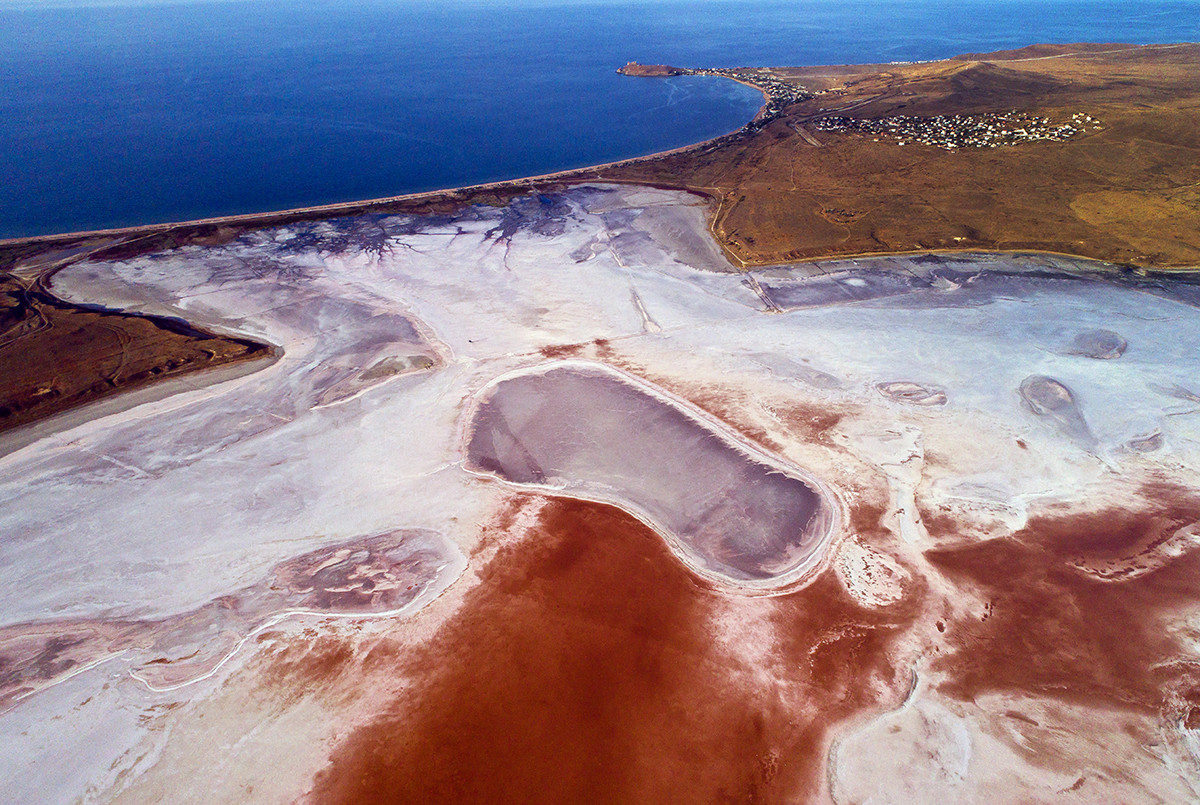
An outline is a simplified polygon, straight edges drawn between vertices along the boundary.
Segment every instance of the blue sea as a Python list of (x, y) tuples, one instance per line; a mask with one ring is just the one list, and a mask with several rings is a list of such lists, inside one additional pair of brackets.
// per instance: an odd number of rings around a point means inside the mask
[(640, 155), (700, 141), (740, 127), (761, 104), (758, 92), (725, 80), (693, 77), (663, 80), (625, 78), (614, 70), (628, 60), (689, 66), (754, 66), (924, 60), (1043, 42), (1101, 41), (1170, 42), (1200, 39), (1200, 2), (1193, 0), (801, 0), (797, 3), (762, 0), (226, 0), (53, 2), (0, 0), (0, 237), (169, 221), (377, 197), (531, 175)]

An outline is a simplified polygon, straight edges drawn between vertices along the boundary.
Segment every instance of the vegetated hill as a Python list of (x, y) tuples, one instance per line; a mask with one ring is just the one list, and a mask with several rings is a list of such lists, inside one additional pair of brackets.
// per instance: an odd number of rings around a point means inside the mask
[(141, 388), (157, 380), (212, 367), (267, 358), (273, 354), (273, 347), (250, 340), (202, 331), (174, 319), (80, 306), (58, 299), (42, 287), (0, 273), (0, 431), (11, 429), (129, 389)]
[(950, 71), (945, 80), (950, 90), (943, 100), (961, 107), (970, 105), (983, 106), (1027, 106), (1041, 97), (1063, 89), (1069, 82), (1041, 73), (1024, 70), (1020, 71), (1005, 67), (986, 61), (968, 63), (959, 69)]
[(898, 113), (919, 115), (971, 113), (1043, 106), (1051, 96), (1070, 86), (1068, 81), (1026, 68), (1017, 70), (986, 61), (974, 62), (955, 61), (913, 65), (848, 80), (844, 86), (845, 97), (855, 99), (850, 116), (861, 118), (879, 117)]
[(987, 53), (967, 53), (951, 57), (952, 61), (997, 61), (1062, 57), (1067, 54), (1080, 54), (1105, 53), (1116, 50), (1135, 49), (1140, 46), (1124, 43), (1066, 43), (1056, 44), (1045, 43), (1031, 45), (1016, 49), (1004, 50)]

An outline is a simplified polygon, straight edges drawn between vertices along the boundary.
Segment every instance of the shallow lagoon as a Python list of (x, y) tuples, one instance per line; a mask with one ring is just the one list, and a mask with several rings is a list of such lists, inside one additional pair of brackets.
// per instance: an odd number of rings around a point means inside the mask
[(837, 522), (837, 504), (813, 480), (805, 480), (719, 430), (643, 384), (593, 363), (555, 364), (499, 380), (488, 391), (474, 414), (468, 457), (470, 466), (517, 484), (612, 502), (649, 519), (687, 560), (704, 573), (737, 582), (788, 583), (817, 561)]

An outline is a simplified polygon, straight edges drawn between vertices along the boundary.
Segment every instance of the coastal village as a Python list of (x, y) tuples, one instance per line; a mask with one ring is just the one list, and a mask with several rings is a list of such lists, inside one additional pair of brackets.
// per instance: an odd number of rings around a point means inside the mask
[(992, 148), (1036, 141), (1065, 141), (1090, 130), (1101, 130), (1100, 122), (1089, 114), (1075, 113), (1067, 123), (1056, 123), (1047, 118), (1013, 110), (1008, 112), (976, 115), (898, 116), (874, 119), (858, 119), (842, 116), (828, 116), (815, 119), (811, 125), (819, 131), (859, 133), (889, 138), (901, 146), (916, 143), (952, 150), (963, 148)]

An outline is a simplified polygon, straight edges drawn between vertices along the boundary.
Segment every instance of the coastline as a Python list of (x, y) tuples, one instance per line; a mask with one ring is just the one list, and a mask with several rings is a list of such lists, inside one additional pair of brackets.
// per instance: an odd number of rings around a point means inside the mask
[[(0, 240), (0, 277), (6, 273), (20, 284), (52, 294), (47, 282), (62, 268), (87, 261), (114, 261), (185, 246), (218, 246), (256, 229), (366, 214), (452, 214), (471, 204), (502, 206), (527, 193), (556, 191), (586, 183), (649, 187), (689, 194), (705, 202), (708, 234), (734, 270), (743, 274), (764, 268), (910, 255), (1010, 255), (1085, 260), (1101, 273), (1119, 276), (1162, 277), (1193, 284), (1200, 280), (1200, 262), (1193, 260), (1164, 261), (1116, 253), (1078, 237), (1062, 238), (1012, 228), (983, 237), (926, 238), (918, 224), (887, 245), (872, 237), (811, 239), (803, 209), (824, 194), (809, 180), (800, 195), (784, 195), (764, 209), (759, 202), (771, 196), (771, 182), (788, 181), (770, 173), (730, 179), (730, 172), (792, 151), (785, 138), (799, 133), (797, 158), (815, 165), (831, 161), (803, 156), (807, 148), (827, 147), (837, 165), (858, 159), (905, 158), (912, 149), (879, 149), (854, 138), (816, 142), (793, 125), (830, 108), (806, 87), (820, 94), (830, 90), (841, 100), (843, 81), (876, 81), (851, 105), (862, 106), (892, 95), (906, 68), (898, 64), (881, 74), (867, 73), (881, 65), (826, 65), (795, 68), (692, 68), (653, 67), (667, 77), (680, 74), (725, 78), (759, 90), (763, 101), (754, 117), (733, 131), (673, 149), (593, 165), (492, 182), (378, 198), (244, 214)], [(164, 380), (164, 385), (144, 383), (13, 428), (7, 440), (0, 439), (0, 455), (61, 429), (192, 386)], [(1084, 47), (1076, 44), (1027, 48), (994, 54), (996, 63), (1052, 60), (1057, 66), (1080, 54), (1113, 58), (1111, 54), (1145, 54), (1180, 49), (1182, 45)], [(1006, 98), (1026, 89), (1013, 72), (996, 74), (994, 65), (979, 73), (976, 62), (962, 56), (932, 65), (923, 62), (912, 76), (917, 82), (975, 72)], [(785, 253), (756, 237), (782, 226), (803, 249)], [(857, 196), (834, 202), (822, 198), (821, 206), (856, 208), (862, 203), (853, 176), (835, 176), (836, 185)], [(252, 360), (223, 370), (218, 366), (197, 368), (213, 378), (250, 372), (268, 363)], [(797, 102), (777, 85), (783, 79), (809, 96)], [(950, 167), (968, 154), (935, 155)], [(795, 191), (798, 170), (793, 161), (790, 178)], [(1014, 164), (1023, 164), (1027, 158), (1011, 151)], [(893, 217), (908, 220), (909, 212), (899, 211)], [(843, 221), (837, 231), (850, 231)]]
[[(1078, 61), (1089, 75), (1099, 66), (1189, 65), (1194, 56), (1169, 56), (1196, 48), (1195, 43), (1127, 44), (1068, 43), (1055, 45), (1038, 44), (991, 54), (963, 54), (934, 62), (758, 68), (666, 68), (683, 74), (725, 78), (758, 90), (764, 100), (753, 118), (730, 132), (672, 149), (602, 163), (489, 182), (327, 204), (110, 228), (0, 239), (0, 271), (27, 271), (36, 275), (86, 259), (120, 259), (188, 244), (215, 245), (234, 239), (243, 231), (353, 215), (449, 213), (471, 204), (502, 205), (519, 195), (595, 181), (681, 190), (710, 203), (710, 229), (724, 255), (739, 269), (882, 254), (996, 252), (1043, 252), (1168, 273), (1196, 271), (1200, 264), (1195, 258), (1137, 247), (1121, 248), (1096, 224), (1066, 216), (1076, 231), (1032, 229), (1025, 238), (1008, 231), (973, 237), (990, 222), (964, 218), (957, 232), (939, 232), (936, 225), (928, 247), (920, 226), (941, 220), (938, 215), (886, 215), (885, 226), (902, 229), (897, 241), (884, 244), (874, 237), (874, 224), (857, 227), (851, 244), (789, 195), (783, 207), (740, 213), (731, 225), (730, 212), (785, 202), (777, 185), (790, 177), (754, 176), (753, 167), (781, 136), (798, 122), (816, 115), (847, 112), (845, 105), (829, 110), (823, 101), (797, 101), (780, 108), (766, 87), (781, 78), (821, 95), (830, 90), (840, 98), (848, 85), (853, 106), (867, 116), (885, 114), (898, 86), (912, 80), (918, 96), (929, 81), (953, 81), (956, 73), (978, 74), (984, 82), (983, 96), (1011, 104), (1044, 86), (1024, 83), (1023, 72), (997, 66), (1045, 62), (1062, 74), (1064, 63)], [(807, 196), (799, 201), (837, 207), (878, 207), (880, 199), (865, 200), (853, 173), (822, 171), (818, 161), (801, 170), (820, 174), (824, 188), (804, 177)], [(905, 172), (914, 167), (906, 152), (918, 157), (919, 148), (870, 152), (850, 139), (831, 142), (830, 165), (866, 159), (873, 171)], [(1136, 177), (1116, 176), (1092, 188), (1083, 184), (1071, 192), (1140, 187)], [(954, 164), (974, 157), (970, 154), (935, 154), (948, 181), (957, 175)], [(772, 229), (798, 216), (804, 221), (792, 236), (775, 234)], [(1120, 150), (1137, 139), (1107, 144), (1116, 165), (1130, 164)], [(1006, 172), (1039, 161), (1035, 151), (1029, 160), (1012, 154)], [(1048, 198), (1037, 201), (1063, 209), (1069, 198)], [(753, 176), (753, 203), (743, 204), (751, 188), (741, 184)], [(1068, 94), (1054, 103), (1080, 104), (1087, 103)], [(764, 243), (753, 231), (773, 236), (781, 245)], [(763, 85), (753, 83), (753, 71), (765, 71)], [(1065, 83), (1043, 85), (1059, 88), (1073, 86), (1069, 69)], [(799, 168), (792, 166), (790, 178), (794, 190)], [(851, 234), (844, 222), (834, 222), (838, 230)], [(997, 150), (986, 157), (1008, 157)], [(888, 194), (872, 186), (875, 196)], [(968, 241), (960, 247), (947, 240)], [(1032, 176), (1045, 170), (1031, 167)]]
[(470, 198), (490, 193), (523, 192), (537, 185), (561, 181), (576, 182), (593, 180), (587, 173), (634, 165), (699, 149), (739, 134), (761, 119), (767, 107), (769, 96), (762, 88), (729, 76), (710, 76), (733, 81), (758, 90), (764, 99), (753, 118), (737, 128), (714, 137), (670, 149), (613, 161), (514, 178), (382, 197), (284, 209), (117, 227), (0, 239), (0, 262), (8, 250), (57, 245), (95, 238), (121, 238), (126, 240), (170, 233), (176, 230), (225, 227), (262, 228), (301, 221), (391, 211), (387, 208), (402, 205), (434, 204), (440, 202), (471, 203)]

